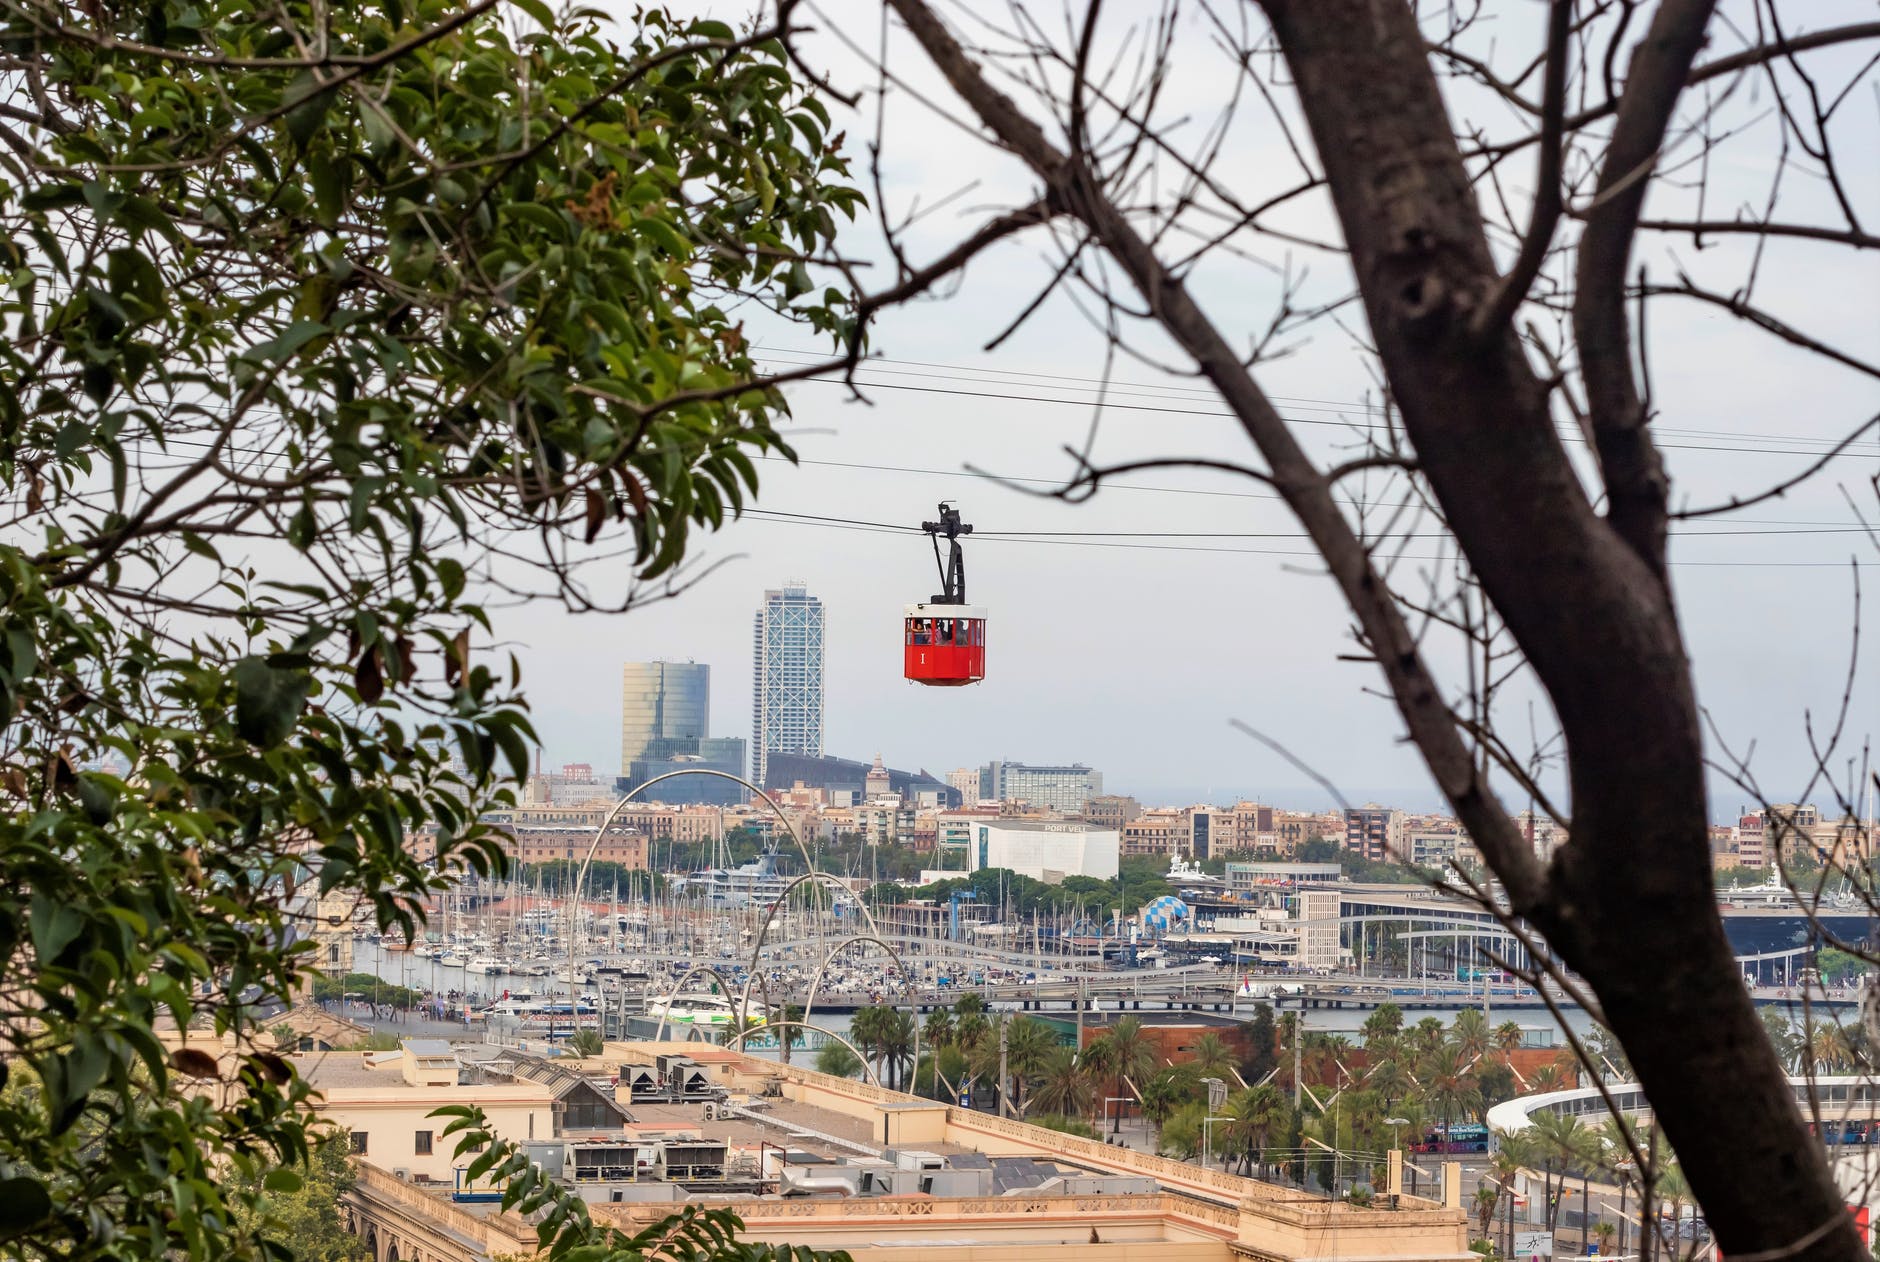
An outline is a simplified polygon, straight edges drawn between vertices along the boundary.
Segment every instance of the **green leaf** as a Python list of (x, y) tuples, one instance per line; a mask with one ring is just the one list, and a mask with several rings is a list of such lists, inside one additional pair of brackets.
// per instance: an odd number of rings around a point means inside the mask
[(313, 689), (312, 676), (304, 670), (277, 669), (261, 658), (251, 656), (240, 660), (232, 671), (237, 691), (236, 717), (238, 730), (243, 739), (263, 748), (271, 748), (283, 742), (293, 730)]
[(267, 1191), (278, 1194), (289, 1194), (300, 1190), (304, 1185), (304, 1181), (300, 1175), (291, 1169), (284, 1167), (278, 1167), (268, 1172), (263, 1181), (263, 1186)]
[(309, 73), (297, 78), (286, 94), (287, 99), (297, 101), (286, 113), (283, 122), (288, 132), (297, 145), (305, 147), (322, 127), (337, 95), (335, 89), (321, 89)]
[(553, 32), (556, 28), (556, 23), (552, 12), (548, 5), (541, 0), (511, 0), (512, 4), (524, 12), (546, 31)]

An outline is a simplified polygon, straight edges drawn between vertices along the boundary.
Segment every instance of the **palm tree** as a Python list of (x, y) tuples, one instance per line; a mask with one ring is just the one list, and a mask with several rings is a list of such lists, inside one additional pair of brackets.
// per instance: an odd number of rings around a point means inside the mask
[(1844, 1028), (1831, 1022), (1815, 1026), (1807, 1039), (1807, 1056), (1817, 1071), (1833, 1072), (1848, 1067), (1852, 1060), (1850, 1041)]
[[(1596, 1129), (1600, 1150), (1600, 1167), (1612, 1175), (1620, 1188), (1619, 1223), (1619, 1251), (1623, 1254), (1627, 1245), (1627, 1205), (1636, 1177), (1636, 1165), (1632, 1157), (1632, 1146), (1628, 1139), (1628, 1127), (1619, 1117), (1609, 1116)], [(1633, 1137), (1637, 1134), (1635, 1122), (1630, 1130)]]
[(1497, 1149), (1490, 1162), (1490, 1173), (1501, 1189), (1501, 1198), (1506, 1207), (1502, 1253), (1505, 1258), (1512, 1253), (1513, 1215), (1515, 1196), (1515, 1180), (1528, 1162), (1528, 1151), (1532, 1143), (1524, 1133), (1505, 1133), (1500, 1135)]
[(1107, 1033), (1113, 1048), (1115, 1072), (1130, 1083), (1135, 1091), (1140, 1091), (1140, 1084), (1153, 1072), (1158, 1060), (1153, 1044), (1143, 1029), (1139, 1017), (1125, 1016)]
[(1145, 1118), (1160, 1131), (1175, 1112), (1192, 1101), (1196, 1088), (1196, 1081), (1189, 1066), (1163, 1068), (1142, 1083), (1139, 1098)]
[[(1093, 1109), (1100, 1112), (1107, 1104), (1106, 1098), (1115, 1095), (1111, 1088), (1115, 1078), (1115, 1046), (1106, 1033), (1093, 1038), (1081, 1049), (1080, 1062), (1093, 1084)], [(1120, 1129), (1120, 1111), (1117, 1123)]]
[(1394, 1049), (1397, 1039), (1403, 1028), (1404, 1017), (1401, 1009), (1393, 1003), (1386, 1001), (1370, 1013), (1360, 1028), (1366, 1050), (1377, 1050), (1380, 1054), (1389, 1055)]
[(1192, 1049), (1193, 1056), (1191, 1062), (1201, 1076), (1223, 1077), (1231, 1071), (1236, 1060), (1231, 1049), (1219, 1034), (1209, 1031), (1198, 1037)]
[(947, 1009), (938, 1008), (928, 1014), (923, 1023), (921, 1040), (924, 1046), (931, 1048), (938, 1048), (952, 1045), (955, 1037), (955, 1027), (953, 1016)]
[(851, 1021), (849, 1036), (851, 1041), (864, 1058), (877, 1066), (877, 1077), (882, 1058), (885, 1029), (885, 1023), (892, 1014), (892, 1010), (881, 1006), (869, 1006), (856, 1011)]
[(1548, 1092), (1562, 1090), (1564, 1085), (1558, 1066), (1554, 1064), (1548, 1064), (1531, 1074), (1527, 1080), (1529, 1089), (1534, 1092)]
[(1421, 1019), (1406, 1033), (1411, 1041), (1413, 1050), (1420, 1057), (1434, 1050), (1436, 1046), (1442, 1042), (1444, 1035), (1444, 1026), (1438, 1017), (1429, 1016)]
[(1088, 1115), (1096, 1090), (1091, 1075), (1080, 1062), (1075, 1050), (1067, 1046), (1057, 1046), (1047, 1054), (1030, 1101), (1046, 1113), (1072, 1117)]
[(1290, 1112), (1290, 1105), (1278, 1088), (1270, 1084), (1263, 1084), (1238, 1092), (1228, 1103), (1226, 1111), (1231, 1121), (1228, 1128), (1230, 1134), (1243, 1145), (1242, 1174), (1249, 1174), (1257, 1162), (1262, 1174), (1265, 1167), (1264, 1156), (1274, 1129), (1284, 1124)]
[(1508, 1020), (1495, 1027), (1494, 1040), (1496, 1047), (1504, 1054), (1510, 1053), (1522, 1046), (1523, 1036), (1521, 1028), (1515, 1021)]
[(806, 1033), (797, 1023), (804, 1021), (805, 1011), (802, 1006), (792, 1003), (782, 1004), (781, 1019), (785, 1024), (778, 1032), (781, 1064), (790, 1064), (792, 1040)]
[[(1682, 1210), (1685, 1203), (1691, 1200), (1691, 1189), (1676, 1160), (1667, 1160), (1661, 1163), (1655, 1186), (1656, 1195), (1661, 1205), (1668, 1203), (1671, 1209), (1670, 1220), (1671, 1226), (1669, 1246), (1664, 1250), (1668, 1257), (1676, 1259), (1682, 1223)], [(1663, 1233), (1658, 1231), (1658, 1224), (1647, 1224), (1647, 1229), (1655, 1231), (1659, 1240), (1663, 1241)]]
[(1480, 1108), (1481, 1092), (1468, 1071), (1459, 1049), (1454, 1044), (1445, 1044), (1435, 1048), (1418, 1067), (1426, 1104), (1442, 1116), (1445, 1130), (1458, 1114), (1467, 1114)]
[(883, 1009), (886, 1015), (882, 1019), (879, 1040), (880, 1055), (889, 1076), (891, 1089), (899, 1089), (905, 1084), (908, 1072), (913, 1068), (916, 1037), (915, 1021), (912, 1014), (890, 1009)]
[(1610, 1222), (1602, 1219), (1592, 1228), (1593, 1234), (1597, 1239), (1600, 1256), (1609, 1256), (1611, 1252), (1611, 1245), (1616, 1232), (1614, 1225)]
[(1457, 1048), (1465, 1062), (1485, 1056), (1493, 1045), (1493, 1036), (1485, 1016), (1481, 1010), (1471, 1008), (1460, 1011), (1450, 1029), (1450, 1040)]
[[(1560, 1203), (1569, 1171), (1580, 1163), (1587, 1150), (1585, 1130), (1577, 1117), (1538, 1109), (1531, 1117), (1529, 1130), (1542, 1166), (1546, 1198), (1545, 1222), (1548, 1231), (1554, 1231), (1557, 1225)], [(1560, 1176), (1558, 1190), (1553, 1180), (1556, 1173)]]
[(1375, 1063), (1370, 1070), (1366, 1080), (1370, 1089), (1377, 1091), (1387, 1104), (1393, 1104), (1407, 1095), (1413, 1086), (1410, 1076), (1399, 1061), (1394, 1058), (1386, 1058)]
[(1487, 1238), (1499, 1197), (1499, 1190), (1496, 1185), (1485, 1180), (1478, 1185), (1474, 1197), (1474, 1207), (1479, 1227), (1478, 1235), (1483, 1239)]
[(816, 1072), (840, 1078), (852, 1078), (860, 1076), (863, 1068), (861, 1060), (842, 1043), (830, 1042), (818, 1050), (815, 1059)]
[(1006, 1037), (1006, 1061), (1017, 1097), (1016, 1106), (1021, 1118), (1029, 1106), (1026, 1089), (1028, 1081), (1036, 1077), (1057, 1044), (1056, 1037), (1049, 1028), (1037, 1021), (1019, 1014), (1008, 1022)]

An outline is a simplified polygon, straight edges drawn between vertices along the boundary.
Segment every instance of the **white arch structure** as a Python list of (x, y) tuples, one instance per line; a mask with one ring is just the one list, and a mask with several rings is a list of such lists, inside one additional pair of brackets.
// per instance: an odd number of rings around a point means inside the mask
[(748, 1038), (760, 1032), (767, 1032), (771, 1027), (797, 1028), (817, 1031), (839, 1042), (855, 1056), (873, 1085), (879, 1088), (881, 1084), (872, 1066), (850, 1040), (824, 1027), (815, 1026), (803, 1021), (781, 1020), (767, 1023), (763, 1031), (753, 1028), (737, 1030), (734, 1041), (740, 1051)]
[[(656, 1042), (663, 1041), (666, 1030), (671, 1000), (681, 993), (686, 982), (701, 974), (708, 974), (717, 982), (728, 999), (733, 989), (728, 980), (712, 965), (695, 964), (682, 975), (665, 997), (668, 1004), (667, 1012), (663, 1012), (655, 1037)], [(773, 1005), (767, 989), (767, 983), (763, 983), (763, 1002), (767, 1019)], [(741, 1009), (737, 1015), (741, 1026), (747, 1014)]]
[[(578, 992), (575, 974), (581, 892), (599, 844), (622, 810), (644, 791), (661, 782), (687, 775), (702, 775), (728, 780), (745, 788), (762, 800), (782, 823), (804, 861), (807, 872), (791, 881), (768, 910), (747, 965), (747, 980), (741, 992), (735, 1017), (739, 1028), (738, 1047), (747, 1039), (751, 988), (758, 975), (759, 958), (778, 910), (798, 886), (810, 881), (821, 881), (852, 897), (850, 889), (833, 875), (818, 871), (805, 844), (789, 817), (766, 791), (743, 777), (714, 768), (690, 768), (661, 774), (642, 783), (616, 802), (599, 824), (570, 892), (569, 927), (569, 990), (571, 1007), (575, 1004)], [(886, 948), (905, 977), (908, 971), (896, 951), (881, 938), (879, 926), (864, 902), (856, 897), (855, 902), (871, 931), (865, 936)], [(721, 975), (709, 967), (695, 966), (681, 980), (680, 984), (701, 972), (709, 972), (729, 995), (730, 988)], [(770, 1022), (767, 1015), (772, 1006), (766, 983), (762, 983), (768, 1024), (793, 1025), (802, 1023)], [(915, 1022), (914, 1058), (917, 1068), (919, 1052), (919, 1022)], [(667, 1019), (663, 1013), (658, 1034), (663, 1037)], [(822, 1030), (853, 1050), (853, 1045), (828, 1031)], [(668, 996), (678, 994), (677, 986)]]
[[(775, 920), (777, 913), (796, 889), (807, 882), (818, 881), (831, 885), (845, 896), (854, 897), (848, 886), (832, 875), (812, 869), (791, 880), (784, 888), (768, 910), (752, 949), (747, 969), (747, 981), (741, 995), (738, 1015), (741, 1021), (747, 1015), (751, 982), (756, 972), (761, 953), (767, 942), (768, 932)], [(856, 904), (867, 921), (871, 935), (879, 939), (879, 927), (864, 903), (857, 897)]]

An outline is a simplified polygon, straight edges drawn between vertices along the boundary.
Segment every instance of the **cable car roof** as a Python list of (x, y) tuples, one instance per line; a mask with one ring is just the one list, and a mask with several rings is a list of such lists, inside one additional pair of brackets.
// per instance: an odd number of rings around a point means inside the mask
[(967, 618), (985, 620), (988, 616), (987, 610), (983, 607), (971, 605), (935, 603), (906, 604), (904, 616), (908, 618), (922, 617), (927, 618)]

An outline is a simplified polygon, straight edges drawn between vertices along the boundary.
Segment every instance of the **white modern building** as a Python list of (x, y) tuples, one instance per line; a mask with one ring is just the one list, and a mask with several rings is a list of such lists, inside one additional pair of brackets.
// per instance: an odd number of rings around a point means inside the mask
[(754, 619), (754, 643), (752, 773), (755, 783), (766, 784), (766, 755), (776, 752), (821, 756), (823, 752), (824, 660), (824, 607), (801, 583), (787, 583), (780, 589), (767, 591)]
[(967, 849), (970, 870), (1001, 867), (1034, 879), (1055, 883), (1069, 876), (1086, 876), (1101, 879), (1114, 879), (1119, 872), (1120, 834), (1114, 829), (1097, 828), (1083, 821), (1051, 821), (1012, 819), (985, 819), (973, 825), (973, 839)]

